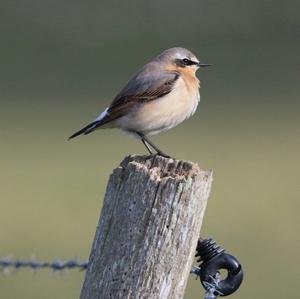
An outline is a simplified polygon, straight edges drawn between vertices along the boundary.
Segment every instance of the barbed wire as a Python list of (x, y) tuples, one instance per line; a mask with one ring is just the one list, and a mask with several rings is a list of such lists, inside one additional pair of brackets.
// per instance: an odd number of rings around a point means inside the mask
[[(212, 238), (205, 239), (199, 238), (196, 251), (197, 262), (201, 263), (196, 267), (192, 267), (190, 273), (195, 274), (197, 278), (199, 277), (205, 290), (205, 294), (204, 299), (216, 299), (220, 296), (226, 296), (231, 294), (237, 290), (242, 282), (243, 278), (243, 270), (241, 265), (235, 257), (224, 252), (226, 251), (218, 245)], [(33, 258), (26, 260), (14, 260), (8, 257), (0, 259), (0, 270), (2, 269), (4, 273), (8, 273), (9, 269), (14, 269), (18, 270), (22, 268), (30, 268), (34, 270), (49, 268), (55, 271), (59, 271), (78, 268), (80, 270), (86, 270), (88, 266), (88, 261), (81, 261), (76, 259), (63, 261), (61, 260), (57, 260), (50, 262), (39, 261)], [(223, 281), (219, 269), (223, 269), (227, 270), (227, 277)]]
[[(86, 270), (88, 265), (88, 261), (70, 260), (64, 261), (58, 260), (51, 262), (47, 262), (39, 261), (34, 259), (26, 260), (15, 260), (8, 258), (0, 259), (0, 268), (5, 272), (10, 269), (14, 269), (18, 270), (22, 268), (30, 268), (34, 270), (43, 269), (48, 268), (54, 271), (61, 271), (67, 269), (73, 269), (77, 268), (80, 270)], [(220, 280), (220, 276), (216, 276), (216, 278), (213, 278), (213, 283), (203, 282), (206, 290), (204, 299), (216, 299), (221, 293), (217, 291), (218, 284)], [(197, 274), (197, 271), (199, 271), (199, 267), (192, 267), (191, 273)]]
[(34, 259), (26, 260), (15, 260), (8, 258), (2, 258), (4, 259), (0, 259), (0, 268), (4, 271), (5, 271), (10, 268), (18, 269), (23, 268), (30, 268), (34, 270), (41, 269), (49, 268), (55, 271), (59, 271), (67, 269), (72, 269), (77, 268), (80, 270), (85, 270), (87, 269), (88, 261), (80, 261), (75, 259), (71, 260), (64, 261), (60, 260), (56, 260), (52, 262), (47, 262), (39, 261)]

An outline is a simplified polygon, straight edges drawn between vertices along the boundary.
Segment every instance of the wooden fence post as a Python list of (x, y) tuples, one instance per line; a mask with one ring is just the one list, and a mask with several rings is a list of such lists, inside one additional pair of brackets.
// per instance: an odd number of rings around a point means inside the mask
[(197, 164), (155, 156), (128, 156), (113, 172), (109, 180), (104, 201), (91, 252), (89, 263), (81, 293), (80, 299), (182, 299), (191, 267), (204, 213), (212, 182), (212, 172), (200, 170)]

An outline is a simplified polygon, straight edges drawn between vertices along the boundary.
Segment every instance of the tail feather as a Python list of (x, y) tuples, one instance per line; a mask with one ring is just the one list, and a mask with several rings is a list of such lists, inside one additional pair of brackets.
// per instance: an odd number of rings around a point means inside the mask
[(112, 120), (107, 116), (109, 116), (108, 109), (109, 111), (109, 107), (108, 107), (91, 123), (86, 126), (69, 137), (69, 140), (83, 134), (84, 135), (86, 135), (90, 133), (96, 129), (97, 128), (105, 124), (110, 121)]
[(78, 136), (83, 134), (86, 135), (90, 133), (98, 126), (100, 122), (99, 121), (95, 121), (91, 123), (86, 126), (80, 130), (76, 132), (68, 138), (69, 140), (74, 138)]

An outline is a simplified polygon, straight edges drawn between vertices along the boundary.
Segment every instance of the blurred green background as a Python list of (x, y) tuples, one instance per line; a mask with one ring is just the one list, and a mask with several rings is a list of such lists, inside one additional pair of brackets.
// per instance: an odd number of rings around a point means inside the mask
[[(300, 1), (233, 0), (179, 1), (44, 1), (28, 0), (24, 1), (1, 1), (0, 8), (0, 150), (0, 196), (1, 200), (0, 257), (29, 258), (33, 255), (42, 260), (78, 258), (84, 259), (88, 257), (96, 226), (108, 177), (125, 155), (146, 152), (141, 142), (128, 138), (118, 130), (104, 130), (68, 143), (66, 137), (97, 116), (136, 70), (163, 50), (177, 45), (191, 49), (201, 60), (215, 66), (199, 72), (198, 76), (202, 82), (200, 107), (194, 117), (178, 127), (153, 139), (162, 149), (178, 158), (198, 162), (203, 169), (214, 169), (214, 183), (202, 230), (204, 236), (211, 235), (230, 252), (239, 258), (245, 269), (245, 279), (241, 289), (231, 298), (296, 298), (299, 292), (299, 229), (300, 105), (299, 101), (300, 31)], [(28, 270), (22, 270), (8, 276), (0, 274), (0, 298), (63, 299), (78, 298), (84, 274), (75, 270), (60, 275), (46, 270), (40, 271), (35, 275)], [(185, 299), (196, 299), (204, 297), (198, 280), (191, 276)]]

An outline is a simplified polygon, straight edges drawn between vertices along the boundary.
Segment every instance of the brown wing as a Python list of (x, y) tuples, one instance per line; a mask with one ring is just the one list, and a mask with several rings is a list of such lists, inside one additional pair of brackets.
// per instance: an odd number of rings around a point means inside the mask
[(70, 139), (82, 134), (87, 135), (99, 127), (125, 115), (129, 110), (142, 103), (155, 100), (171, 92), (175, 84), (179, 77), (179, 73), (174, 71), (162, 71), (160, 67), (151, 63), (150, 63), (134, 76), (114, 99), (109, 108), (94, 121), (72, 135)]
[(175, 83), (179, 77), (179, 73), (175, 72), (163, 72), (143, 72), (138, 74), (130, 80), (127, 84), (115, 98), (110, 106), (107, 111), (107, 116), (104, 117), (99, 125), (112, 121), (126, 114), (128, 110), (132, 109), (133, 107), (142, 103), (155, 100), (171, 92), (173, 88)]

